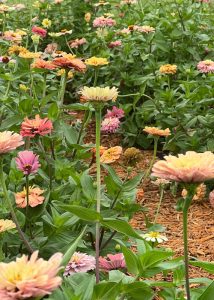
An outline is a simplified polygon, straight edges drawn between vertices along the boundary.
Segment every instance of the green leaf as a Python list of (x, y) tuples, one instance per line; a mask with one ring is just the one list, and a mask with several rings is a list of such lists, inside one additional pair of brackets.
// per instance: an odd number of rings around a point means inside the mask
[(199, 261), (190, 261), (190, 264), (194, 266), (199, 267), (203, 269), (212, 274), (214, 274), (214, 263)]
[(123, 252), (126, 263), (127, 268), (129, 272), (135, 275), (138, 275), (139, 273), (138, 263), (138, 259), (135, 253), (134, 254), (131, 250), (126, 247), (122, 246), (122, 252)]
[(78, 137), (78, 133), (76, 129), (71, 126), (68, 125), (64, 123), (61, 123), (61, 126), (65, 137), (67, 142), (72, 145), (72, 144), (76, 144), (77, 142)]
[(23, 117), (21, 116), (19, 116), (15, 115), (17, 116), (13, 116), (6, 119), (2, 122), (1, 126), (1, 130), (9, 129), (11, 127), (16, 124), (17, 125), (23, 121)]
[(150, 287), (148, 285), (143, 282), (134, 282), (122, 286), (124, 294), (130, 296), (130, 299), (137, 300), (150, 300), (154, 299), (154, 293)]
[(168, 258), (173, 255), (173, 252), (165, 251), (152, 250), (152, 251), (144, 253), (146, 254), (141, 255), (140, 259), (142, 266), (142, 267), (144, 270), (155, 266), (160, 262)]
[(117, 297), (120, 293), (121, 283), (107, 282), (103, 282), (95, 286), (94, 290), (94, 294), (93, 295), (92, 300), (113, 300), (117, 299)]
[(56, 120), (58, 116), (59, 112), (59, 110), (58, 106), (56, 102), (55, 102), (51, 104), (48, 110), (48, 118), (52, 120)]
[(132, 179), (127, 182), (123, 185), (123, 191), (129, 191), (136, 188), (140, 183), (142, 179), (143, 175), (143, 173), (141, 173), (139, 174)]
[(122, 187), (123, 183), (122, 181), (111, 166), (104, 164), (103, 163), (103, 167), (108, 171), (108, 173), (111, 177), (113, 181), (118, 187)]
[(101, 221), (102, 219), (101, 215), (95, 211), (91, 209), (79, 206), (73, 205), (60, 205), (61, 208), (72, 213), (77, 216), (81, 219), (86, 221), (93, 222)]
[(198, 300), (213, 300), (214, 290), (214, 280), (210, 285), (199, 298)]

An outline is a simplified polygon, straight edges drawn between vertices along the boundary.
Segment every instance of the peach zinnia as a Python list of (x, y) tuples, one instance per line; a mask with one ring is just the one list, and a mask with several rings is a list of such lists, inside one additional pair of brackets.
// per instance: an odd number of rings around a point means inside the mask
[(170, 155), (168, 156), (164, 156), (165, 160), (162, 160), (155, 163), (152, 170), (152, 176), (178, 182), (193, 183), (200, 183), (214, 178), (214, 154), (209, 151), (202, 153), (197, 153), (193, 151), (189, 151), (184, 154), (179, 154), (178, 157)]
[(16, 228), (16, 227), (15, 223), (11, 220), (6, 219), (4, 220), (5, 219), (0, 219), (0, 233), (4, 232), (8, 230)]
[(122, 147), (118, 146), (114, 146), (116, 147), (112, 147), (104, 151), (102, 155), (101, 154), (100, 162), (102, 163), (109, 164), (114, 162), (119, 159), (122, 153)]
[[(29, 205), (30, 207), (34, 207), (39, 205), (43, 203), (45, 199), (42, 195), (44, 192), (44, 190), (42, 190), (38, 187), (37, 187), (31, 186), (33, 187), (29, 187)], [(17, 206), (21, 208), (25, 208), (27, 205), (27, 193), (25, 187), (24, 190), (15, 194), (15, 199)]]
[(18, 147), (24, 144), (24, 142), (21, 135), (14, 133), (10, 131), (3, 131), (5, 132), (0, 132), (0, 154), (7, 153), (11, 151), (16, 149)]
[(146, 126), (143, 130), (145, 132), (152, 135), (159, 136), (169, 136), (171, 134), (169, 128), (168, 128), (164, 130), (160, 129), (156, 127), (150, 127)]
[(35, 119), (31, 119), (25, 118), (21, 125), (21, 135), (24, 136), (34, 137), (37, 135), (42, 135), (42, 136), (47, 134), (50, 133), (53, 128), (52, 122), (47, 118), (41, 119), (39, 115), (37, 115), (36, 114)]
[(166, 65), (162, 65), (159, 70), (161, 72), (159, 73), (166, 74), (176, 74), (177, 70), (177, 65), (167, 64)]
[(47, 295), (51, 294), (53, 290), (60, 286), (62, 280), (60, 276), (57, 276), (58, 271), (60, 270), (60, 266), (62, 259), (62, 254), (60, 253), (55, 254), (47, 261), (41, 258), (38, 258), (38, 250), (32, 254), (30, 258), (25, 255), (16, 259), (17, 260), (7, 263), (0, 262), (0, 299), (11, 300), (31, 299), (35, 298), (40, 299)]
[(56, 69), (56, 66), (52, 63), (54, 62), (48, 61), (46, 61), (42, 59), (38, 59), (33, 63), (31, 64), (31, 68), (36, 68), (43, 69), (52, 70)]
[(66, 68), (71, 68), (77, 71), (81, 72), (85, 72), (86, 70), (86, 66), (80, 59), (76, 58), (72, 58), (72, 59), (68, 57), (59, 57), (54, 59), (53, 62), (56, 66), (57, 67)]

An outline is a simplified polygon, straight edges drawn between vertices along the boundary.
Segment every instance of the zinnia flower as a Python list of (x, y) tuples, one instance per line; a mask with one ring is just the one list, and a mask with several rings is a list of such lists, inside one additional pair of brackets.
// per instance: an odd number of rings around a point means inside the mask
[(212, 207), (214, 208), (214, 190), (210, 192), (209, 196), (209, 200)]
[(130, 147), (132, 148), (127, 148), (124, 153), (124, 157), (127, 164), (134, 165), (141, 160), (142, 156), (141, 151), (138, 149), (134, 147)]
[[(31, 207), (34, 207), (39, 205), (43, 203), (45, 199), (42, 195), (44, 192), (44, 190), (42, 190), (38, 187), (33, 186), (31, 187), (30, 185), (29, 190), (29, 201), (28, 205)], [(27, 192), (25, 187), (23, 190), (24, 191), (18, 192), (15, 194), (15, 199), (17, 206), (21, 208), (25, 208), (27, 205)]]
[(102, 155), (101, 154), (100, 162), (102, 163), (109, 164), (114, 162), (119, 159), (122, 153), (122, 147), (118, 146), (114, 146), (116, 147), (112, 147), (104, 151)]
[(50, 20), (46, 18), (44, 20), (43, 18), (42, 24), (45, 28), (49, 28), (50, 27), (52, 23), (51, 20)]
[(84, 18), (87, 23), (89, 23), (91, 19), (91, 12), (90, 14), (89, 12), (85, 14)]
[(18, 153), (18, 157), (14, 160), (16, 160), (17, 168), (22, 171), (25, 175), (30, 175), (28, 174), (36, 173), (38, 169), (40, 166), (38, 158), (38, 155), (35, 154), (31, 151), (26, 150)]
[(21, 52), (19, 53), (19, 57), (27, 59), (31, 59), (38, 58), (41, 56), (41, 53), (35, 52), (25, 51), (27, 52)]
[(105, 58), (101, 58), (93, 56), (93, 57), (90, 58), (85, 60), (86, 65), (88, 65), (95, 66), (95, 67), (109, 64), (108, 60)]
[(62, 253), (56, 253), (47, 261), (41, 258), (38, 258), (38, 250), (31, 255), (30, 259), (25, 255), (19, 258), (14, 261), (7, 263), (0, 262), (0, 298), (6, 300), (17, 300), (35, 298), (42, 298), (46, 295), (48, 295), (61, 284), (62, 278), (56, 275), (60, 269), (60, 264), (62, 260)]
[(47, 34), (47, 30), (46, 30), (42, 28), (37, 26), (33, 26), (32, 29), (32, 33), (36, 34), (43, 38), (45, 38)]
[(126, 268), (126, 264), (125, 262), (124, 255), (122, 253), (118, 253), (114, 255), (110, 254), (108, 254), (106, 258), (102, 257), (99, 257), (99, 265), (101, 270), (106, 271), (121, 269), (122, 269)]
[(50, 61), (46, 61), (42, 59), (38, 59), (36, 60), (31, 64), (31, 68), (36, 68), (43, 69), (52, 70), (56, 69), (56, 65), (52, 64), (54, 63)]
[(9, 55), (16, 54), (14, 55), (18, 55), (22, 52), (27, 52), (28, 50), (26, 48), (16, 45), (9, 47), (8, 51)]
[(168, 128), (164, 130), (160, 129), (156, 127), (150, 127), (146, 126), (143, 130), (145, 132), (152, 135), (157, 136), (169, 136), (171, 134), (169, 128)]
[(117, 106), (113, 106), (112, 110), (107, 110), (107, 113), (105, 114), (105, 118), (111, 118), (109, 117), (113, 118), (115, 117), (119, 119), (123, 118), (125, 114), (124, 115), (124, 110), (116, 107)]
[(94, 102), (98, 101), (99, 102), (115, 101), (116, 101), (118, 94), (117, 88), (113, 87), (112, 88), (108, 87), (103, 88), (101, 87), (87, 87), (85, 85), (79, 93), (81, 94), (81, 100), (88, 102), (89, 101)]
[(197, 153), (193, 151), (189, 151), (184, 154), (179, 154), (178, 157), (170, 155), (168, 156), (164, 156), (165, 160), (161, 160), (155, 163), (152, 170), (152, 176), (178, 182), (194, 183), (198, 183), (206, 181), (214, 178), (214, 154), (209, 151), (202, 153)]
[[(203, 183), (199, 185), (196, 189), (195, 195), (193, 197), (193, 201), (202, 201), (204, 198), (206, 194), (206, 185)], [(184, 199), (185, 199), (188, 193), (186, 189), (183, 189), (181, 194)]]
[(99, 17), (97, 17), (93, 22), (93, 27), (111, 27), (115, 25), (116, 25), (116, 21), (111, 18), (106, 17), (108, 18), (106, 18), (103, 16)]
[(203, 60), (205, 61), (200, 61), (197, 65), (197, 69), (202, 73), (213, 73), (214, 71), (214, 61), (210, 60)]
[(16, 227), (15, 223), (11, 220), (5, 219), (7, 220), (1, 219), (0, 220), (0, 233), (4, 232), (8, 230), (16, 228)]
[(53, 62), (57, 67), (66, 68), (72, 68), (80, 72), (85, 72), (86, 70), (86, 66), (80, 59), (74, 58), (71, 59), (67, 57), (59, 57), (54, 59)]
[(77, 48), (82, 45), (86, 44), (87, 42), (85, 38), (80, 38), (82, 39), (78, 39), (72, 40), (68, 42), (70, 47), (73, 48)]
[(72, 275), (76, 273), (82, 272), (86, 272), (90, 270), (94, 270), (95, 268), (95, 259), (93, 256), (85, 254), (86, 253), (75, 252), (72, 256), (66, 267), (64, 272), (64, 276), (67, 276)]
[(162, 65), (159, 70), (161, 72), (159, 73), (166, 74), (176, 74), (177, 70), (177, 65), (167, 64), (166, 65)]
[(17, 134), (18, 133), (14, 133), (11, 131), (3, 131), (5, 132), (0, 132), (0, 154), (5, 153), (7, 153), (11, 151), (16, 149), (18, 147), (24, 144), (24, 142), (21, 135)]
[(113, 41), (109, 43), (108, 47), (111, 48), (120, 47), (122, 44), (123, 43), (119, 40), (115, 41)]
[(155, 32), (155, 28), (150, 26), (145, 25), (143, 26), (134, 25), (133, 30), (136, 31), (144, 33), (151, 33)]
[(166, 237), (166, 236), (163, 235), (158, 232), (154, 232), (152, 231), (148, 233), (147, 233), (141, 236), (147, 241), (156, 242), (161, 243), (165, 241), (169, 241), (168, 240)]
[(107, 133), (115, 133), (118, 128), (119, 128), (120, 124), (120, 120), (118, 118), (114, 117), (113, 118), (109, 117), (111, 118), (105, 118), (102, 122), (101, 127), (101, 131)]
[(47, 118), (41, 119), (39, 115), (37, 115), (36, 114), (35, 119), (29, 119), (26, 117), (22, 123), (21, 126), (21, 135), (24, 136), (34, 137), (37, 135), (42, 135), (42, 136), (47, 134), (50, 133), (53, 128), (52, 122)]

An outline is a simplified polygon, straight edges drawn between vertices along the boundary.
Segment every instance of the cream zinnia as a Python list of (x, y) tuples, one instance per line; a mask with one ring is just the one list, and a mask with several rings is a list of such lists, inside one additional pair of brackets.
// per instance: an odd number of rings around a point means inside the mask
[(105, 88), (99, 87), (86, 87), (85, 85), (79, 93), (81, 94), (81, 100), (88, 102), (105, 102), (113, 100), (111, 101), (116, 101), (118, 95), (118, 91), (117, 88), (113, 87), (112, 88), (108, 87), (103, 87)]

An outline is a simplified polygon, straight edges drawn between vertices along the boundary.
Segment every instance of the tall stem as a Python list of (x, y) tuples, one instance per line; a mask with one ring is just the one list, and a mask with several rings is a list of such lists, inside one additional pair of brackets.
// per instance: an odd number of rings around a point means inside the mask
[(67, 78), (67, 70), (64, 71), (66, 72), (62, 75), (61, 80), (61, 86), (59, 94), (59, 99), (60, 107), (62, 107), (64, 103), (64, 97), (66, 88)]
[[(97, 201), (96, 210), (99, 214), (100, 213), (101, 199), (101, 177), (100, 158), (100, 141), (101, 121), (101, 108), (96, 108), (95, 114), (96, 120), (96, 161), (97, 181)], [(96, 283), (99, 283), (99, 265), (100, 239), (100, 224), (98, 221), (96, 224), (96, 239), (95, 243), (96, 261)]]
[(3, 160), (4, 159), (0, 158), (0, 182), (3, 190), (4, 196), (10, 211), (12, 218), (12, 219), (15, 224), (21, 240), (22, 240), (26, 247), (30, 253), (33, 253), (33, 249), (29, 243), (27, 239), (22, 231), (17, 218), (9, 197), (5, 182), (4, 178), (3, 167)]
[(164, 194), (164, 186), (161, 186), (160, 197), (157, 209), (155, 216), (154, 223), (153, 223), (155, 226), (157, 219), (157, 218), (159, 214), (160, 209), (162, 202)]

